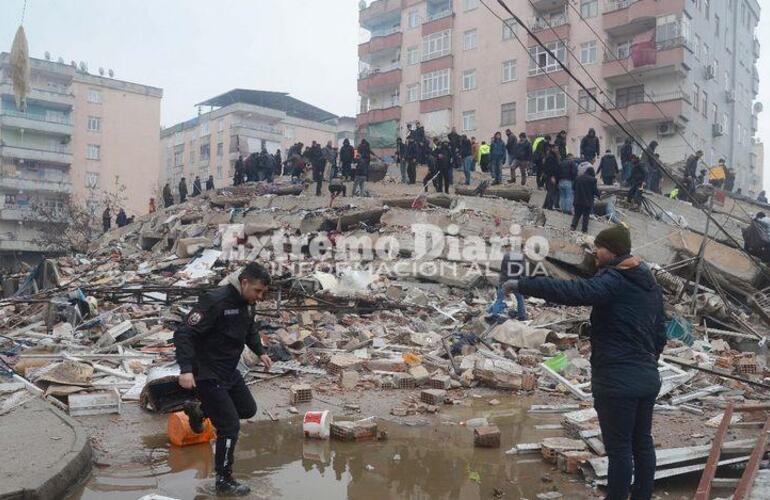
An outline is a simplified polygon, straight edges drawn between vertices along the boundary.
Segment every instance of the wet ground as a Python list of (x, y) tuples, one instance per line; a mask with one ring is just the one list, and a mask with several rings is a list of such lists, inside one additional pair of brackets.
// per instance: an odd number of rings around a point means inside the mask
[[(236, 454), (235, 475), (252, 487), (255, 499), (343, 499), (378, 499), (401, 498), (424, 499), (535, 499), (538, 493), (556, 490), (569, 499), (601, 498), (600, 492), (587, 486), (580, 476), (568, 476), (542, 461), (540, 455), (510, 456), (504, 452), (517, 443), (538, 441), (545, 437), (562, 435), (562, 431), (537, 430), (536, 425), (559, 423), (561, 415), (534, 415), (527, 413), (531, 400), (497, 395), (502, 404), (492, 407), (486, 398), (469, 398), (468, 406), (444, 407), (437, 417), (419, 416), (402, 419), (391, 417), (378, 420), (379, 429), (387, 432), (388, 440), (352, 443), (303, 439), (300, 415), (274, 422), (267, 420), (244, 423)], [(154, 493), (180, 499), (213, 499), (213, 456), (208, 444), (179, 448), (169, 446), (162, 424), (163, 416), (152, 416), (149, 422), (126, 427), (122, 446), (99, 459), (90, 477), (68, 496), (69, 500), (81, 499), (134, 500), (144, 495)], [(502, 430), (502, 445), (498, 450), (473, 447), (472, 431), (459, 424), (467, 418), (485, 416)], [(661, 498), (690, 497), (698, 477), (658, 485)], [(120, 439), (107, 431), (96, 444), (113, 448)], [(154, 433), (136, 435), (153, 427)]]

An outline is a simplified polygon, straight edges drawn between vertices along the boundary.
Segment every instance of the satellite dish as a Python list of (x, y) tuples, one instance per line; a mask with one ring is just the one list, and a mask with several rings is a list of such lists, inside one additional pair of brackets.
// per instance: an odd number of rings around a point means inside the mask
[(87, 66), (85, 62), (83, 61), (82, 60), (79, 64), (79, 68), (81, 72), (87, 72)]
[(753, 107), (755, 115), (763, 112), (763, 104), (760, 102), (756, 102)]
[(60, 64), (64, 64), (64, 61), (62, 57), (59, 57), (57, 62)]
[(70, 64), (73, 68), (77, 68), (77, 64), (73, 59), (70, 63)]
[(114, 71), (111, 69), (109, 69), (108, 72), (108, 74), (110, 78), (114, 77)]
[(99, 67), (98, 71), (99, 71), (100, 76), (104, 76), (105, 72), (104, 68), (103, 67)]
[(51, 60), (51, 56), (50, 52), (46, 51), (45, 50), (44, 56), (45, 60), (49, 61)]

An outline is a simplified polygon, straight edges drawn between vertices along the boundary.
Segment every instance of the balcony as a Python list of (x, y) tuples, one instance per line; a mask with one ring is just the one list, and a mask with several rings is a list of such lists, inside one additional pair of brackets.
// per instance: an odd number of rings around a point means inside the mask
[(680, 13), (685, 9), (684, 0), (667, 0), (663, 2), (656, 0), (611, 0), (606, 3), (603, 15), (603, 25), (606, 32), (613, 37), (628, 37), (655, 28), (657, 17), (674, 13)]
[(454, 14), (451, 8), (427, 15), (421, 27), (422, 36), (425, 36), (452, 28), (454, 19)]
[(73, 127), (68, 117), (61, 117), (38, 115), (20, 112), (15, 110), (0, 109), (0, 125), (6, 127), (36, 131), (67, 136), (73, 135)]
[(358, 82), (358, 91), (362, 94), (369, 94), (375, 92), (379, 92), (399, 87), (402, 80), (402, 71), (399, 64), (395, 64), (388, 67), (380, 68), (373, 71), (361, 73)]
[(367, 42), (358, 45), (358, 58), (368, 63), (372, 56), (384, 52), (388, 52), (397, 53), (402, 45), (403, 35), (399, 27), (397, 30), (386, 35), (376, 36), (373, 34), (371, 39)]
[(678, 38), (658, 43), (655, 64), (634, 67), (633, 61), (631, 57), (623, 59), (615, 59), (613, 55), (606, 55), (602, 67), (602, 77), (614, 85), (633, 82), (642, 75), (646, 77), (660, 76), (666, 74), (678, 73), (682, 76), (687, 76), (692, 65), (692, 55), (685, 38)]
[(31, 176), (27, 174), (23, 176), (6, 176), (0, 177), (0, 188), (3, 188), (15, 191), (32, 192), (42, 191), (60, 193), (70, 193), (72, 189), (71, 183), (68, 176), (55, 175)]
[[(49, 218), (44, 216), (35, 210), (28, 207), (7, 206), (4, 208), (0, 208), (0, 220), (5, 221), (39, 221), (54, 222), (53, 216)], [(66, 220), (62, 212), (62, 214), (58, 216), (61, 218), (61, 223), (65, 223)], [(69, 189), (66, 193), (70, 193)]]
[(375, 123), (378, 123), (396, 120), (397, 122), (401, 117), (401, 108), (399, 105), (380, 109), (371, 109), (367, 112), (359, 114), (356, 119), (356, 123), (357, 127), (360, 127)]
[[(568, 40), (570, 36), (570, 25), (569, 16), (565, 13), (547, 18), (537, 17), (531, 24), (531, 31), (536, 34), (539, 40), (543, 43), (548, 43), (559, 40)], [(528, 36), (528, 43), (529, 47), (537, 45), (537, 40), (531, 36)]]
[[(33, 88), (27, 96), (28, 103), (32, 103), (36, 102), (49, 107), (53, 106), (62, 109), (71, 109), (74, 104), (74, 95), (70, 93), (64, 93), (53, 91)], [(0, 83), (0, 94), (7, 96), (14, 96), (13, 89), (11, 83)]]
[(539, 12), (550, 11), (565, 7), (568, 0), (531, 0), (532, 8)]
[[(683, 125), (690, 120), (685, 115), (686, 106), (691, 105), (691, 98), (689, 94), (681, 89), (673, 92), (653, 95), (652, 94), (641, 96), (640, 100), (632, 102), (616, 103), (608, 99), (605, 103), (611, 114), (622, 123), (629, 123), (640, 126), (655, 124), (673, 119), (676, 125)], [(608, 113), (602, 112), (602, 119), (606, 121), (611, 120)]]
[(359, 22), (362, 27), (368, 30), (371, 30), (378, 26), (386, 24), (395, 20), (400, 20), (402, 5), (402, 0), (375, 0), (367, 7), (359, 11)]
[(37, 161), (65, 165), (70, 165), (72, 162), (72, 153), (70, 148), (64, 145), (59, 144), (50, 146), (33, 148), (5, 144), (0, 147), (0, 157), (9, 158), (13, 158), (32, 161)]
[(554, 136), (560, 131), (569, 129), (569, 117), (565, 115), (566, 111), (559, 111), (563, 116), (554, 116), (554, 112), (528, 114), (525, 127), (528, 135), (532, 137), (540, 135), (551, 134)]

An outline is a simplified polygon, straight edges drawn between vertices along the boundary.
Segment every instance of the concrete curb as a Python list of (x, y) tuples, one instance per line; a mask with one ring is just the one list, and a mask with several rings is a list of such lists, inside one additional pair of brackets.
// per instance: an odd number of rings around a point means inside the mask
[(59, 458), (55, 465), (49, 468), (46, 475), (42, 475), (35, 486), (27, 486), (15, 491), (8, 491), (0, 495), (0, 500), (54, 500), (63, 498), (68, 489), (80, 480), (83, 476), (89, 472), (92, 464), (92, 451), (87, 433), (81, 424), (50, 404), (45, 403), (50, 411), (66, 425), (71, 428), (75, 436), (75, 441), (70, 450)]

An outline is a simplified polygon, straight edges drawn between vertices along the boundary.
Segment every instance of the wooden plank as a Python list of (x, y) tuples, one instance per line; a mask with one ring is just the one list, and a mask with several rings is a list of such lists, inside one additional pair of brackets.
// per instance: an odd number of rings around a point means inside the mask
[(712, 481), (715, 475), (718, 465), (722, 444), (723, 443), (732, 418), (734, 406), (731, 402), (725, 410), (723, 417), (713, 441), (709, 456), (693, 500), (709, 500), (711, 491)]
[(733, 500), (742, 500), (747, 497), (753, 484), (761, 461), (765, 453), (768, 436), (768, 432), (770, 432), (770, 417), (769, 415), (762, 429), (760, 436), (758, 437), (756, 446), (752, 453), (748, 463), (743, 473), (733, 496)]

